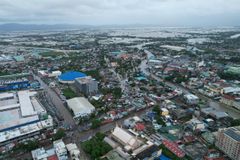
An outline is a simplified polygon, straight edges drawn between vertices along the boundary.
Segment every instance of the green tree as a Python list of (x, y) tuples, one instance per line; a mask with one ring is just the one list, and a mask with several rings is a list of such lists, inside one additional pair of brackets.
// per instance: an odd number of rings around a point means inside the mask
[(240, 119), (235, 119), (231, 121), (231, 126), (240, 126)]
[(100, 127), (101, 123), (101, 120), (97, 119), (93, 119), (92, 121), (92, 125), (91, 128), (94, 129)]
[(105, 142), (103, 140), (105, 136), (105, 134), (101, 133), (96, 133), (96, 134), (93, 138), (89, 140), (84, 142), (81, 144), (83, 149), (86, 153), (90, 154), (92, 160), (93, 159), (98, 159), (102, 156), (104, 155), (112, 149), (111, 146), (110, 146)]
[(53, 140), (57, 140), (63, 138), (65, 136), (65, 132), (64, 129), (60, 128), (61, 129), (58, 129), (56, 133), (53, 137)]

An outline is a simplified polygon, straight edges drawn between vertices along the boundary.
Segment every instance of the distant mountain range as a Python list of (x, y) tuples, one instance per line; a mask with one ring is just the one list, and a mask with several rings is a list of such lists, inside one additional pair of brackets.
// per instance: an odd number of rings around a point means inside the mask
[(92, 26), (86, 25), (73, 25), (63, 24), (47, 25), (28, 24), (9, 23), (5, 24), (1, 24), (0, 27), (0, 32), (11, 31), (22, 31), (39, 30), (58, 30), (79, 29), (88, 28)]
[[(62, 24), (55, 24), (51, 25), (43, 24), (30, 24), (12, 23), (7, 23), (5, 24), (0, 24), (0, 32), (4, 32), (19, 31), (25, 31), (42, 30), (47, 31), (47, 30), (51, 31), (62, 30), (66, 30), (83, 29), (87, 29), (106, 28), (119, 28), (117, 29), (132, 27), (158, 27), (169, 28), (167, 27), (156, 25), (150, 25), (138, 24), (120, 25), (101, 25), (97, 26), (91, 25), (80, 25)], [(169, 27), (172, 28), (210, 28), (208, 27)], [(209, 27), (212, 28), (230, 28), (228, 27)], [(240, 27), (235, 26), (237, 27), (229, 27), (232, 28), (240, 28)]]

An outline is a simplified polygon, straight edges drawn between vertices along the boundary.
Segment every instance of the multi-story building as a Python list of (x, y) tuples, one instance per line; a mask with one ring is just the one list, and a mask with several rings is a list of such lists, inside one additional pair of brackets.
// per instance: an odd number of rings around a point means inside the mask
[(184, 98), (187, 103), (191, 105), (194, 105), (198, 103), (199, 102), (199, 98), (196, 96), (192, 94), (187, 94), (183, 96), (185, 97)]
[(53, 144), (56, 154), (59, 160), (67, 160), (68, 159), (66, 146), (65, 146), (64, 142), (60, 139), (61, 140), (54, 141)]
[(75, 79), (75, 83), (77, 88), (78, 88), (79, 91), (86, 95), (92, 95), (97, 93), (98, 91), (98, 85), (97, 81), (90, 76), (86, 76), (88, 77), (80, 78)]
[(240, 126), (236, 127), (234, 127), (223, 129), (219, 131), (218, 132), (216, 139), (216, 146), (220, 149), (232, 159), (235, 160), (240, 160)]
[(79, 160), (80, 158), (80, 152), (76, 144), (75, 143), (71, 143), (66, 145), (65, 144), (60, 138), (60, 140), (54, 141), (53, 144), (53, 148), (50, 148), (46, 149), (42, 147), (31, 151), (32, 156), (33, 160), (56, 160), (69, 160), (67, 159), (75, 160)]

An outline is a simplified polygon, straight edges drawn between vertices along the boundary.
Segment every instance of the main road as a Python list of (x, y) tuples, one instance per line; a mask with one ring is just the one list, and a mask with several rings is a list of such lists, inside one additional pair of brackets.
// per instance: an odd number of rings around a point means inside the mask
[(59, 111), (63, 117), (64, 119), (65, 125), (71, 126), (74, 127), (76, 125), (73, 119), (71, 114), (64, 105), (63, 102), (57, 94), (44, 82), (42, 80), (39, 76), (35, 75), (34, 74), (35, 79), (39, 81), (42, 87), (47, 94), (51, 100), (52, 102)]

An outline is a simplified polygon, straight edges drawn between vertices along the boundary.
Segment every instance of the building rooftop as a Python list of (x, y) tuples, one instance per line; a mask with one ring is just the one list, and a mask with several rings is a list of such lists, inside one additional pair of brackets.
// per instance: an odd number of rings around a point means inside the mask
[(30, 92), (32, 91), (25, 90), (26, 91), (0, 93), (0, 98), (1, 96), (0, 105), (0, 131), (2, 131), (14, 128), (25, 124), (34, 122), (39, 120), (38, 113), (43, 113), (46, 111), (36, 99), (34, 96), (35, 96), (36, 92)]
[(68, 107), (73, 111), (75, 117), (82, 116), (82, 115), (91, 114), (95, 109), (95, 108), (86, 98), (82, 97), (77, 97), (75, 98), (74, 98), (67, 100)]
[(124, 145), (132, 147), (130, 148), (135, 148), (139, 146), (140, 145), (140, 141), (136, 140), (138, 139), (123, 129), (117, 126), (116, 126), (113, 132), (112, 131), (112, 135), (123, 143), (124, 143)]
[(185, 156), (185, 153), (180, 149), (176, 143), (166, 140), (163, 140), (163, 144), (172, 152), (173, 152), (176, 156), (181, 158)]
[(91, 76), (87, 76), (85, 77), (81, 78), (83, 77), (79, 78), (76, 78), (75, 80), (80, 83), (83, 84), (89, 83), (94, 80), (93, 79)]
[(37, 93), (35, 92), (23, 91), (19, 91), (18, 94), (18, 95), (20, 106), (21, 113), (23, 117), (27, 116), (31, 116), (37, 114), (34, 110), (33, 106), (31, 102), (30, 96), (34, 96), (33, 95)]
[(30, 124), (25, 125), (14, 129), (12, 130), (4, 131), (0, 132), (0, 143), (13, 139), (17, 137), (23, 136), (32, 133), (39, 131), (45, 128), (52, 127), (53, 125), (53, 121), (51, 117), (49, 115), (48, 119), (38, 122)]
[(207, 108), (200, 109), (202, 110), (200, 111), (207, 115), (210, 115), (217, 119), (224, 118), (230, 116), (225, 112), (224, 112), (217, 110), (214, 108), (209, 107)]
[(60, 75), (59, 78), (60, 81), (73, 81), (77, 78), (82, 78), (87, 76), (87, 75), (81, 72), (73, 71), (68, 71), (70, 72), (66, 72)]
[(240, 142), (240, 128), (234, 127), (236, 128), (231, 128), (227, 129), (224, 133), (236, 141)]
[(198, 97), (192, 94), (187, 94), (183, 96), (186, 98), (189, 99), (198, 99)]

